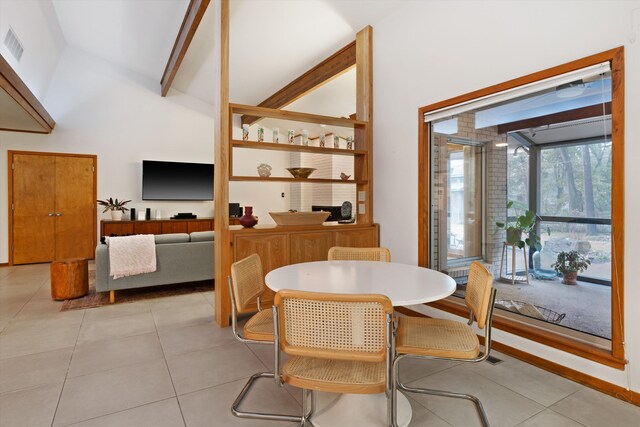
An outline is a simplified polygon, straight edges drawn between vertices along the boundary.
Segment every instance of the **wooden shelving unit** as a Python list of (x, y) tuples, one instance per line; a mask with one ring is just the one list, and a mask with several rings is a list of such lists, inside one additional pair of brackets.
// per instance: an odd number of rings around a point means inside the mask
[(325, 147), (303, 146), (285, 143), (260, 142), (250, 141), (232, 140), (232, 148), (238, 148), (268, 150), (298, 152), (304, 152), (320, 154), (327, 154), (351, 156), (363, 156), (367, 155), (367, 151), (363, 150), (354, 150), (340, 149)]
[[(216, 96), (214, 121), (215, 135), (215, 198), (214, 202), (215, 222), (215, 321), (221, 326), (229, 326), (230, 302), (229, 291), (226, 285), (232, 263), (253, 253), (260, 255), (265, 274), (274, 269), (288, 264), (326, 259), (328, 250), (331, 246), (377, 246), (379, 242), (379, 227), (373, 223), (373, 145), (372, 138), (373, 113), (372, 92), (373, 88), (372, 27), (367, 27), (356, 34), (356, 119), (326, 116), (229, 103), (229, 19), (229, 0), (213, 0), (217, 22), (214, 43), (214, 53), (220, 64), (215, 90)], [(250, 229), (240, 229), (229, 225), (228, 208), (230, 182), (275, 182), (355, 185), (357, 196), (354, 212), (356, 219), (355, 224), (325, 225), (297, 227), (258, 227)], [(353, 160), (354, 172), (350, 180), (323, 178), (312, 178), (237, 176), (233, 173), (233, 157), (240, 154), (236, 149), (247, 150), (270, 150), (328, 155), (350, 156)], [(331, 140), (326, 147), (304, 146), (285, 143), (242, 141), (232, 139), (234, 118), (242, 115), (258, 118), (265, 118), (353, 129), (354, 150), (334, 148)], [(263, 306), (268, 306), (269, 295), (263, 295)]]
[(317, 183), (340, 184), (358, 184), (363, 185), (368, 182), (365, 180), (355, 180), (351, 179), (347, 180), (336, 179), (308, 178), (277, 177), (271, 177), (247, 176), (230, 176), (228, 181), (240, 181), (271, 182), (277, 181), (280, 182), (303, 183)]

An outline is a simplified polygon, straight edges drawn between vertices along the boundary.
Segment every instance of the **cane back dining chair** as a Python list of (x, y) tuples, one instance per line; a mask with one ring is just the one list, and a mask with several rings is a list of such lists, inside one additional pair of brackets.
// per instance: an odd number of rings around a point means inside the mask
[(389, 249), (382, 247), (363, 248), (347, 247), (331, 247), (328, 253), (328, 260), (344, 260), (348, 261), (352, 260), (359, 261), (374, 261), (391, 262), (391, 255)]
[[(393, 363), (394, 383), (394, 397), (396, 387), (404, 392), (429, 394), (470, 400), (475, 404), (483, 425), (487, 427), (490, 425), (481, 401), (473, 395), (405, 386), (399, 378), (399, 362), (405, 358), (452, 360), (463, 362), (482, 362), (488, 358), (491, 346), (491, 324), (496, 292), (492, 285), (493, 277), (490, 271), (481, 263), (474, 261), (470, 266), (468, 281), (466, 286), (465, 303), (469, 311), (469, 319), (467, 323), (450, 320), (419, 317), (398, 317), (396, 337), (396, 356)], [(481, 353), (479, 340), (472, 326), (474, 319), (479, 329), (484, 329), (484, 351)], [(393, 425), (396, 425), (396, 402), (394, 398), (393, 405)]]
[[(244, 343), (274, 345), (274, 332), (273, 311), (270, 309), (262, 310), (260, 298), (266, 288), (260, 256), (253, 254), (231, 265), (231, 275), (228, 279), (229, 288), (231, 299), (231, 316), (232, 330), (235, 338)], [(239, 418), (261, 419), (298, 422), (303, 419), (299, 416), (242, 411), (238, 408), (256, 381), (261, 378), (274, 378), (274, 374), (270, 372), (260, 372), (251, 376), (232, 405), (232, 413)], [(242, 335), (238, 330), (238, 313), (246, 310), (252, 303), (256, 303), (258, 312), (248, 319), (244, 325)]]
[[(391, 367), (393, 352), (393, 309), (391, 301), (384, 295), (370, 294), (366, 295), (321, 293), (287, 290), (281, 290), (276, 294), (273, 308), (274, 316), (274, 330), (277, 344), (275, 351), (275, 380), (278, 385), (286, 384), (303, 389), (302, 421), (301, 426), (305, 425), (315, 411), (315, 391), (360, 394), (385, 393), (387, 398), (387, 422), (391, 420), (391, 393), (392, 383)], [(280, 368), (281, 352), (291, 357)]]

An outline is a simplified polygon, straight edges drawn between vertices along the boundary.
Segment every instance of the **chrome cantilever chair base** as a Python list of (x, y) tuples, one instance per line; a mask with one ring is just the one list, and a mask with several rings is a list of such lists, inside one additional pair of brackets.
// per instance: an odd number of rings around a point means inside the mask
[[(479, 416), (484, 427), (490, 427), (490, 424), (483, 406), (480, 400), (475, 396), (469, 394), (457, 393), (440, 390), (416, 388), (406, 386), (398, 380), (395, 385), (397, 389), (405, 392), (432, 395), (469, 400), (475, 404)], [(397, 426), (394, 422), (393, 427)]]
[(299, 422), (303, 423), (304, 421), (303, 417), (299, 416), (283, 414), (278, 414), (242, 411), (238, 408), (256, 381), (262, 378), (267, 378), (271, 381), (274, 381), (274, 374), (269, 372), (261, 372), (252, 375), (235, 400), (232, 405), (231, 411), (236, 417), (250, 419), (258, 419), (293, 422)]

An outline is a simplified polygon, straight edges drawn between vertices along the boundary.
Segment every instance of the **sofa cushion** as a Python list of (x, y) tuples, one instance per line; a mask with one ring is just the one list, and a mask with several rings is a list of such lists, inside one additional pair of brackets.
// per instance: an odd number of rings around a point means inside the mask
[(190, 241), (192, 242), (213, 241), (214, 241), (214, 231), (203, 231), (199, 232), (192, 232), (190, 235)]
[(155, 243), (157, 244), (180, 243), (184, 243), (189, 242), (189, 235), (185, 233), (174, 233), (170, 234), (155, 235)]

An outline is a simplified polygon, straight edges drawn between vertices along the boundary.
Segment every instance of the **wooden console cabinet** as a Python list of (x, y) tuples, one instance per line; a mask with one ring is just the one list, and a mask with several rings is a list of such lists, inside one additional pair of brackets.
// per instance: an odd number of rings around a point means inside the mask
[[(111, 236), (119, 236), (137, 234), (159, 234), (182, 233), (189, 233), (199, 231), (210, 231), (214, 229), (214, 222), (213, 218), (199, 218), (195, 219), (170, 219), (148, 220), (122, 220), (118, 221), (110, 220), (101, 220), (100, 233), (100, 237)], [(230, 224), (239, 224), (238, 219), (234, 218), (230, 218)]]
[[(256, 253), (261, 257), (264, 275), (281, 266), (298, 263), (327, 260), (329, 249), (334, 246), (363, 247), (377, 247), (379, 243), (379, 229), (378, 224), (367, 225), (351, 224), (302, 226), (267, 226), (258, 228), (240, 229), (231, 228), (231, 243), (234, 262)], [(273, 299), (273, 293), (268, 289), (262, 297), (263, 306), (268, 306)], [(255, 307), (249, 307), (247, 311), (255, 310)]]

